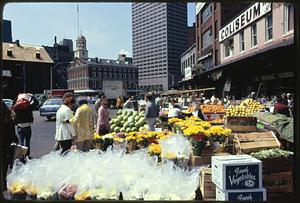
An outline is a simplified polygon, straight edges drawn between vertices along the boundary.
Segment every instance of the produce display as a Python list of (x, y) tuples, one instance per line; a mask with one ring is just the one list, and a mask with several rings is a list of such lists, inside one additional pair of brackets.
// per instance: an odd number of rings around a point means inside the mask
[(125, 132), (127, 133), (136, 131), (145, 130), (146, 128), (146, 122), (144, 118), (144, 112), (138, 112), (130, 109), (126, 109), (122, 110), (121, 109), (117, 112), (117, 116), (110, 121), (112, 131), (117, 133), (120, 132)]
[(256, 101), (252, 99), (247, 99), (243, 101), (242, 101), (240, 105), (239, 106), (231, 107), (226, 110), (226, 116), (231, 117), (250, 117), (251, 115), (252, 114), (261, 110), (265, 108), (265, 106)]
[(201, 105), (200, 107), (202, 112), (205, 113), (224, 113), (224, 114), (226, 113), (225, 109), (223, 105)]
[(258, 159), (275, 158), (286, 158), (292, 156), (294, 153), (290, 151), (280, 150), (282, 149), (274, 148), (276, 149), (262, 150), (258, 152), (254, 152), (250, 154), (253, 157)]
[(62, 156), (60, 154), (61, 151), (53, 152), (38, 159), (29, 160), (24, 164), (20, 163), (14, 166), (11, 172), (7, 177), (7, 181), (9, 193), (15, 195), (26, 195), (36, 196), (38, 200), (60, 199), (65, 200), (73, 199), (78, 200), (119, 200), (121, 193), (124, 200), (193, 200), (195, 197), (195, 192), (199, 186), (199, 169), (184, 170), (174, 165), (174, 162), (168, 161), (159, 166), (157, 156), (149, 156), (147, 150), (139, 150), (133, 153), (126, 154), (122, 151), (109, 149), (105, 152), (98, 150), (87, 152), (83, 152), (76, 150), (71, 150)]

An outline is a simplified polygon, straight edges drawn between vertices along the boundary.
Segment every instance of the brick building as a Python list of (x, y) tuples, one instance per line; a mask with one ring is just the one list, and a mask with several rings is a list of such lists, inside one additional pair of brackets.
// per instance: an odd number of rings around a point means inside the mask
[(133, 95), (137, 94), (138, 88), (138, 70), (136, 66), (129, 63), (131, 60), (130, 58), (123, 54), (120, 55), (118, 60), (107, 59), (93, 58), (88, 58), (88, 51), (86, 47), (86, 40), (84, 36), (80, 36), (76, 41), (76, 45), (75, 58), (69, 67), (67, 72), (68, 78), (68, 89), (73, 89), (75, 93), (90, 95), (95, 95), (102, 91), (103, 80), (111, 81), (116, 80), (125, 81), (127, 86), (127, 95)]

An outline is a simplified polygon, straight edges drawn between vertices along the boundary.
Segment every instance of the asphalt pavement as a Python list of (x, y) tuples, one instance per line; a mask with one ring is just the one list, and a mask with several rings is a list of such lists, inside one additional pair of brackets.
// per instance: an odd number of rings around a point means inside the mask
[[(49, 153), (50, 152), (54, 150), (55, 138), (55, 133), (56, 129), (55, 118), (50, 121), (47, 120), (46, 117), (42, 117), (39, 115), (39, 111), (34, 111), (33, 113), (34, 117), (34, 121), (32, 127), (31, 148), (31, 156), (35, 158), (38, 158)], [(117, 110), (115, 109), (109, 109), (110, 117), (113, 118), (116, 114)], [(94, 106), (93, 105), (89, 106), (94, 110)]]

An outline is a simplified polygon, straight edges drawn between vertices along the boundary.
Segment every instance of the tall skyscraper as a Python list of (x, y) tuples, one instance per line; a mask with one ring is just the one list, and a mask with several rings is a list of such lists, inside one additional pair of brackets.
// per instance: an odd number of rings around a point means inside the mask
[(12, 21), (3, 19), (2, 35), (3, 39), (2, 41), (5, 42), (12, 42), (12, 33), (11, 22)]
[(187, 3), (132, 3), (132, 11), (133, 55), (133, 64), (138, 66), (139, 72), (139, 87), (148, 90), (167, 90), (177, 86), (178, 82), (181, 78), (180, 73), (180, 56), (187, 48)]

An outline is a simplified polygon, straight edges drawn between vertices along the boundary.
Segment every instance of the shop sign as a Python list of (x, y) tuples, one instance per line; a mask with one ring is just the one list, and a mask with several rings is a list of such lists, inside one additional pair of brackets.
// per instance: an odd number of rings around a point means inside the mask
[(279, 73), (279, 78), (289, 78), (294, 76), (293, 72), (286, 72), (282, 73)]
[(198, 14), (204, 6), (206, 4), (204, 3), (196, 3), (196, 15), (198, 15)]
[(191, 67), (187, 67), (186, 69), (185, 67), (185, 80), (191, 79), (192, 77), (192, 71)]
[(271, 80), (275, 79), (274, 75), (272, 74), (268, 75), (264, 75), (262, 76), (262, 80)]
[(219, 31), (219, 43), (236, 33), (243, 28), (247, 26), (259, 18), (271, 11), (271, 3), (261, 3), (257, 2), (248, 9)]

